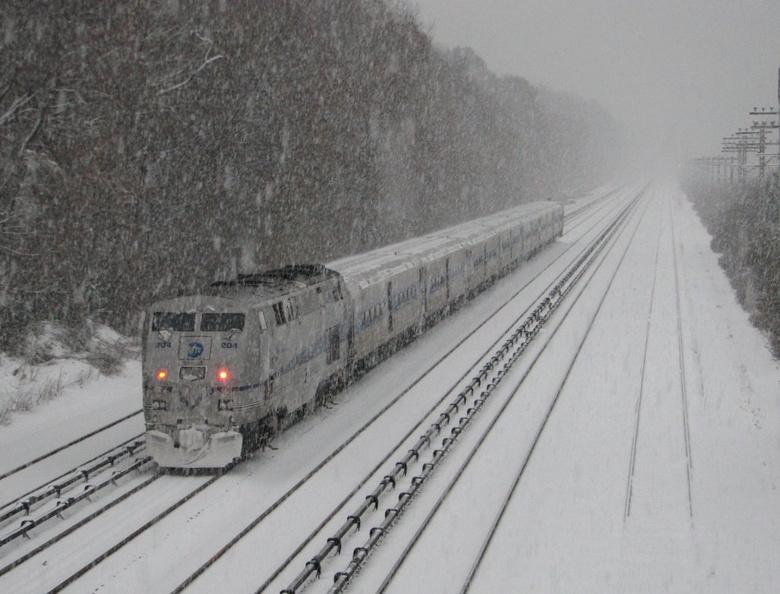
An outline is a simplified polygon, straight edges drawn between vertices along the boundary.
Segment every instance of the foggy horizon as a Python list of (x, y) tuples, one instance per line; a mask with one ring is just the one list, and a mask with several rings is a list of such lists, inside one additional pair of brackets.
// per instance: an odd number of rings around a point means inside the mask
[(508, 0), (407, 0), (424, 28), (429, 30), (435, 42), (445, 47), (470, 46), (497, 75), (518, 75), (533, 84), (594, 100), (607, 109), (629, 134), (642, 168), (673, 167), (681, 160), (720, 154), (721, 138), (751, 125), (756, 116), (749, 115), (754, 107), (777, 108), (780, 59), (780, 3), (761, 0), (747, 3), (695, 0), (681, 3), (670, 0), (628, 3), (611, 0), (597, 0), (585, 4), (562, 0), (527, 0), (521, 3)]

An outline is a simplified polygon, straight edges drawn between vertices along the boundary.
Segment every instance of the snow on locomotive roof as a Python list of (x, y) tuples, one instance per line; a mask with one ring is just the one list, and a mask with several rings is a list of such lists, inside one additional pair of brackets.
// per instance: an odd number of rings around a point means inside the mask
[(250, 274), (239, 274), (236, 279), (213, 282), (211, 287), (217, 289), (222, 293), (250, 293), (256, 296), (265, 296), (272, 297), (281, 296), (338, 275), (339, 274), (320, 264), (307, 265), (289, 265), (282, 268), (269, 270), (263, 272)]

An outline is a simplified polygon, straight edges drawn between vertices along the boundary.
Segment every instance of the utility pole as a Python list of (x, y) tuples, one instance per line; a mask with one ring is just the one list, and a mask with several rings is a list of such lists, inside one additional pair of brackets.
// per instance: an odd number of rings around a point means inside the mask
[[(759, 175), (763, 179), (767, 160), (766, 147), (772, 145), (776, 145), (780, 148), (780, 142), (768, 142), (767, 137), (768, 131), (779, 129), (778, 123), (774, 120), (769, 121), (765, 120), (759, 121), (754, 120), (751, 129), (759, 132), (759, 148), (758, 152), (759, 164)], [(755, 106), (750, 115), (773, 116), (777, 116), (779, 112), (775, 109), (770, 109), (762, 108), (760, 112)], [(780, 162), (780, 153), (776, 156)], [(769, 162), (773, 159), (770, 155)]]
[(690, 161), (691, 165), (699, 166), (704, 168), (707, 179), (718, 183), (730, 180), (733, 184), (734, 178), (734, 171), (737, 160), (735, 157), (722, 157), (711, 157), (695, 158)]
[[(707, 166), (707, 172), (719, 179), (721, 166), (730, 172), (730, 181), (734, 184), (734, 177), (736, 172), (738, 182), (745, 183), (748, 175), (748, 152), (756, 152), (758, 159), (757, 167), (760, 180), (764, 178), (767, 166), (775, 162), (774, 184), (780, 183), (780, 67), (778, 70), (777, 107), (763, 108), (754, 107), (749, 115), (766, 117), (773, 116), (778, 119), (769, 119), (753, 120), (751, 129), (741, 129), (731, 136), (722, 138), (722, 153), (735, 153), (737, 157), (717, 157), (693, 160), (694, 164)], [(771, 141), (770, 136), (774, 130), (778, 130), (778, 141)], [(778, 153), (767, 152), (767, 147), (778, 146)], [(751, 169), (756, 166), (750, 165)]]
[(757, 132), (752, 130), (745, 130), (741, 129), (732, 136), (723, 138), (722, 152), (731, 153), (737, 153), (737, 166), (738, 182), (743, 183), (746, 181), (748, 168), (747, 167), (747, 152), (757, 152), (759, 149), (758, 139), (756, 137)]
[(716, 176), (718, 182), (729, 180), (733, 184), (734, 178), (734, 174), (736, 162), (736, 157), (713, 157), (712, 159), (717, 171)]

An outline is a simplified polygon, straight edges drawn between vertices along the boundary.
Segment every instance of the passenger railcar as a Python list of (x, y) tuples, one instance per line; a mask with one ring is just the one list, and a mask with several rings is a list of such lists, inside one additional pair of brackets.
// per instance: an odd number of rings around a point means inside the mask
[(147, 313), (143, 374), (143, 394), (148, 450), (159, 466), (173, 468), (221, 468), (253, 450), (311, 406), (369, 368), (519, 264), (562, 233), (563, 215), (562, 206), (552, 202), (528, 204), (421, 237), (322, 265), (292, 266), (214, 283), (204, 294), (165, 300), (152, 304)]

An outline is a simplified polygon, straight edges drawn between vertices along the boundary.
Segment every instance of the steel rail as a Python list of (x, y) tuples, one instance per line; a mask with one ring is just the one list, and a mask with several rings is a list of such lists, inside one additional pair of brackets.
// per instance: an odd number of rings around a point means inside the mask
[[(595, 260), (631, 207), (630, 204), (609, 227), (605, 229), (577, 262), (567, 272), (562, 279), (543, 300), (534, 312), (535, 326), (526, 343), (521, 343), (504, 366), (491, 381), (486, 389), (468, 412), (453, 429), (451, 436), (443, 440), (441, 449), (435, 450), (432, 460), (424, 466), (423, 474), (412, 479), (412, 487), (406, 492), (399, 493), (399, 501), (395, 507), (385, 511), (385, 519), (380, 526), (372, 528), (368, 539), (364, 545), (355, 549), (352, 559), (344, 571), (334, 574), (334, 584), (328, 592), (334, 594), (342, 591), (391, 527), (395, 520), (429, 477), (470, 421), (506, 375), (530, 342)], [(456, 475), (422, 525), (409, 543), (380, 588), (380, 592), (386, 588), (401, 565), (442, 503), (494, 426), (511, 400), (511, 396), (504, 403)], [(516, 390), (529, 371), (517, 382)], [(531, 365), (532, 368), (539, 356), (538, 354)]]
[[(0, 522), (4, 522), (21, 513), (28, 516), (35, 505), (43, 502), (52, 497), (60, 497), (66, 489), (82, 481), (86, 482), (97, 472), (113, 466), (117, 462), (136, 453), (145, 448), (145, 441), (140, 434), (121, 446), (90, 460), (87, 464), (73, 469), (61, 475), (48, 484), (30, 491), (15, 501), (4, 506), (0, 512)], [(95, 465), (88, 464), (96, 461)]]
[[(50, 590), (50, 594), (52, 594), (60, 591), (74, 582), (97, 565), (115, 553), (128, 543), (150, 528), (157, 524), (162, 520), (191, 499), (217, 481), (223, 475), (213, 475), (206, 481), (183, 498), (174, 503), (138, 528), (90, 562), (73, 573), (59, 584)], [(158, 474), (151, 477), (147, 481), (140, 489), (162, 476)], [(107, 510), (103, 509), (92, 517), (95, 517)]]
[[(522, 327), (513, 334), (511, 330), (503, 334), (478, 360), (485, 360), (493, 347), (501, 343), (502, 337), (511, 337), (483, 367), (448, 407), (439, 416), (427, 431), (400, 461), (396, 462), (393, 468), (355, 511), (351, 514), (334, 535), (327, 539), (326, 543), (314, 557), (306, 563), (304, 568), (283, 592), (295, 592), (313, 576), (320, 576), (322, 561), (333, 551), (340, 552), (343, 539), (351, 530), (360, 528), (362, 516), (368, 512), (372, 506), (377, 509), (380, 496), (395, 487), (399, 478), (406, 475), (410, 464), (419, 460), (419, 452), (431, 444), (432, 438), (439, 434), (442, 428), (448, 425), (459, 408), (465, 406), (467, 398), (474, 396), (478, 387), (487, 381), (488, 373), (497, 366), (523, 331)], [(537, 322), (545, 308), (550, 306), (550, 298), (544, 299), (528, 318)], [(262, 592), (281, 571), (283, 567), (277, 570), (256, 592)], [(410, 437), (414, 430), (412, 430), (400, 441), (384, 459), (382, 463)], [(446, 390), (444, 395), (425, 416), (427, 418), (444, 401), (451, 390)], [(335, 511), (319, 526), (312, 536), (317, 533), (335, 515)], [(301, 551), (307, 540), (288, 559), (284, 566)], [(467, 372), (453, 385), (457, 385), (471, 372)], [(549, 292), (555, 292), (556, 284), (551, 282)], [(570, 278), (570, 273), (557, 283), (564, 283)], [(534, 323), (533, 336), (541, 326)], [(588, 253), (580, 256), (579, 262), (584, 261)], [(524, 314), (517, 318), (513, 324), (518, 324)], [(519, 291), (511, 297), (509, 302), (518, 295)]]
[(563, 379), (542, 420), (534, 437), (532, 444), (514, 478), (513, 483), (506, 495), (498, 512), (495, 516), (490, 528), (481, 546), (478, 554), (467, 576), (459, 594), (466, 594), (470, 589), (476, 574), (484, 561), (488, 549), (506, 512), (527, 467), (533, 455), (556, 405), (562, 393), (570, 375), (595, 322), (605, 302), (610, 290), (626, 256), (628, 249), (636, 234), (638, 226), (634, 230), (630, 240), (611, 276), (606, 290), (600, 301), (596, 310), (592, 315), (587, 328), (567, 369)]
[[(437, 366), (461, 345), (456, 345), (431, 364), (423, 374), (392, 400), (313, 468), (295, 485), (255, 518), (233, 538), (216, 552), (177, 587), (173, 590), (174, 594), (181, 592), (214, 564), (261, 522), (324, 467), (391, 408), (401, 400)], [(419, 427), (422, 421), (403, 436), (357, 485), (312, 532), (265, 582), (256, 591), (261, 593), (296, 557), (300, 552), (343, 507), (388, 460), (392, 455)], [(519, 287), (505, 303), (483, 321), (466, 336), (464, 341), (477, 332), (494, 318), (535, 279), (543, 273), (540, 272), (526, 283)], [(467, 377), (468, 372), (459, 378), (444, 394), (421, 418), (427, 418), (443, 403), (450, 391)], [(575, 246), (569, 246), (552, 261), (554, 262), (565, 256)], [(486, 357), (490, 351), (489, 347), (481, 357)]]
[(150, 456), (138, 459), (126, 469), (112, 471), (109, 476), (96, 483), (88, 483), (84, 485), (81, 494), (57, 500), (53, 508), (34, 517), (28, 517), (20, 521), (19, 526), (0, 537), (0, 547), (4, 546), (19, 537), (28, 536), (28, 532), (55, 517), (62, 517), (62, 513), (110, 485), (116, 485), (117, 480), (139, 469), (144, 465), (151, 461)]
[[(457, 408), (464, 406), (464, 397), (475, 394), (475, 388), (486, 381), (486, 370), (493, 368), (496, 364), (508, 351), (512, 344), (504, 346), (483, 368), (466, 388), (440, 416), (427, 432), (401, 461), (397, 462), (393, 469), (382, 481), (375, 491), (366, 497), (366, 500), (333, 537), (329, 538), (327, 543), (314, 559), (308, 562), (304, 570), (288, 588), (287, 591), (294, 591), (301, 585), (313, 574), (318, 573), (325, 556), (334, 550), (340, 550), (341, 540), (351, 527), (359, 527), (359, 517), (373, 505), (375, 508), (378, 495), (385, 491), (388, 486), (394, 486), (400, 475), (405, 474), (410, 462), (419, 458), (419, 451), (430, 443), (431, 437), (439, 433), (443, 425), (447, 424)], [(540, 317), (541, 310), (537, 309), (531, 317)], [(542, 307), (549, 307), (549, 300), (544, 300)], [(516, 334), (512, 340), (517, 340), (520, 334)], [(504, 336), (510, 335), (511, 331), (504, 334)], [(500, 344), (500, 340), (495, 343)]]
[(645, 336), (643, 356), (639, 379), (640, 383), (635, 406), (634, 424), (626, 489), (624, 509), (624, 522), (630, 516), (633, 493), (633, 486), (639, 437), (642, 407), (644, 396), (645, 373), (649, 349), (649, 344), (655, 300), (655, 295), (658, 273), (658, 263), (661, 246), (661, 229), (659, 229), (656, 245), (655, 257), (653, 267), (653, 280), (645, 330)]
[(32, 558), (39, 554), (109, 510), (118, 505), (136, 493), (149, 485), (158, 479), (160, 475), (156, 474), (147, 478), (141, 483), (108, 504), (94, 512), (42, 544), (0, 569), (0, 577)]
[(683, 425), (686, 461), (686, 471), (688, 506), (688, 512), (692, 522), (694, 517), (693, 508), (692, 483), (693, 465), (690, 430), (689, 409), (686, 381), (687, 376), (683, 338), (682, 311), (680, 300), (680, 276), (676, 244), (676, 230), (674, 219), (671, 215), (671, 204), (670, 207), (669, 217), (672, 233), (672, 249), (673, 253), (675, 297), (677, 328), (677, 339), (679, 358), (680, 381), (683, 418)]
[(143, 412), (142, 408), (106, 425), (88, 433), (51, 451), (21, 465), (0, 475), (0, 480), (7, 478), (25, 469), (65, 450), (71, 447), (121, 423)]

